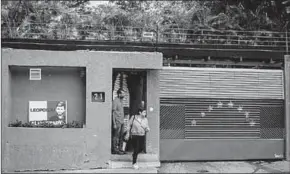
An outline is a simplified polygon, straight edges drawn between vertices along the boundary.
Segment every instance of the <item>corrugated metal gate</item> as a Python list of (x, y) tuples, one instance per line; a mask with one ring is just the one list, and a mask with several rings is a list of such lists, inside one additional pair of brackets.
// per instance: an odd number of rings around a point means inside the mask
[(160, 102), (161, 106), (160, 115), (160, 142), (161, 160), (223, 160), (246, 159), (260, 159), (283, 158), (284, 150), (283, 140), (284, 138), (284, 107), (283, 103), (284, 95), (283, 74), (283, 70), (265, 70), (231, 69), (193, 68), (177, 68), (165, 68), (161, 71), (160, 78)]

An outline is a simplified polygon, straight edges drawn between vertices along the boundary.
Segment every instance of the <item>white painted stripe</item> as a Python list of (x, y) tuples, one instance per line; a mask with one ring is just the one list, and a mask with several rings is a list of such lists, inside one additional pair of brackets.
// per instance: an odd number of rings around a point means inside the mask
[(241, 69), (201, 68), (173, 67), (165, 67), (160, 72), (160, 91), (161, 89), (160, 97), (193, 97), (216, 98), (259, 98), (263, 99), (267, 98), (272, 99), (284, 99), (284, 84), (283, 80), (284, 78), (282, 70), (263, 70)]
[(29, 121), (40, 121), (47, 120), (47, 112), (33, 112), (33, 109), (40, 108), (45, 108), (46, 110), (47, 106), (47, 101), (29, 101)]
[(253, 69), (237, 68), (208, 68), (192, 67), (162, 67), (162, 70), (176, 70), (174, 71), (183, 70), (200, 71), (210, 72), (213, 71), (224, 72), (222, 71), (229, 72), (234, 72), (232, 71), (241, 72), (254, 72), (258, 73), (273, 72), (279, 72), (283, 73), (283, 71), (281, 70), (275, 70), (259, 69)]

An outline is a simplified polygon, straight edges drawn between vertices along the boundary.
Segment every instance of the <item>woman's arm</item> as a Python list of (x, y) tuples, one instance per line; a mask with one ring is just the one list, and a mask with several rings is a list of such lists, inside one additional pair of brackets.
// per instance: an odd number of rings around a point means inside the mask
[(145, 121), (146, 125), (145, 130), (146, 132), (150, 131), (148, 120), (149, 119), (145, 118), (146, 122)]
[(135, 116), (133, 114), (133, 117), (132, 115), (128, 124), (129, 127), (131, 128), (132, 123), (133, 125), (133, 120)]

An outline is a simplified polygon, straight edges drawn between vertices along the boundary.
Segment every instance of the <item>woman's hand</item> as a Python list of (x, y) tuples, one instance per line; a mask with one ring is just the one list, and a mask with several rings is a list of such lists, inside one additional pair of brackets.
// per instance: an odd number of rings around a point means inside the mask
[(151, 131), (150, 130), (149, 127), (146, 127), (145, 130), (147, 132)]
[(124, 139), (127, 141), (129, 140), (129, 132), (127, 132)]

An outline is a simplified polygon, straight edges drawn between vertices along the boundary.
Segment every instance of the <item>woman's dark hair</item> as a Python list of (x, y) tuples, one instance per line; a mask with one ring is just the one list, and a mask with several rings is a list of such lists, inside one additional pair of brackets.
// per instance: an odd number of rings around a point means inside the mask
[(143, 107), (139, 107), (138, 109), (138, 113), (142, 112), (146, 109)]

